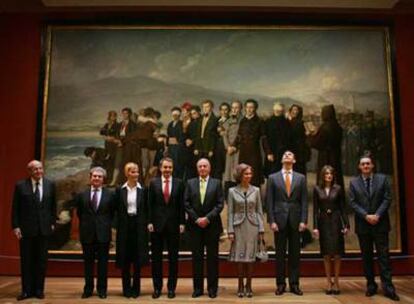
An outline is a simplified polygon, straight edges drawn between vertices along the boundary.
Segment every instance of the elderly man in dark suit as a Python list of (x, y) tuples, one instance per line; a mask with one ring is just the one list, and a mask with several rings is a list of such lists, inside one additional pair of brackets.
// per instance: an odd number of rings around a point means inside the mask
[(56, 218), (56, 206), (55, 187), (54, 183), (43, 177), (44, 172), (42, 163), (36, 160), (32, 160), (27, 166), (29, 173), (29, 178), (18, 181), (15, 187), (12, 208), (12, 227), (15, 234), (20, 243), (21, 273), (22, 291), (16, 300), (23, 300), (31, 297), (44, 298), (44, 285), (47, 261), (47, 242), (54, 229)]
[(84, 262), (84, 269), (85, 283), (82, 298), (87, 298), (92, 296), (94, 288), (94, 283), (93, 278), (95, 257), (98, 260), (98, 267), (97, 290), (99, 298), (107, 298), (107, 266), (109, 255), (109, 246), (111, 238), (111, 227), (115, 206), (114, 194), (109, 190), (103, 187), (103, 183), (106, 176), (106, 170), (100, 167), (95, 167), (90, 170), (90, 187), (83, 192), (78, 194), (75, 199), (75, 204), (79, 221), (80, 241), (82, 245)]
[(184, 197), (184, 184), (180, 179), (172, 177), (173, 169), (173, 160), (169, 158), (163, 158), (159, 165), (161, 176), (152, 179), (149, 186), (148, 195), (149, 224), (148, 229), (151, 233), (152, 271), (154, 291), (152, 297), (159, 298), (161, 294), (163, 284), (162, 259), (162, 255), (165, 241), (167, 246), (169, 265), (169, 273), (167, 286), (168, 288), (168, 298), (174, 298), (177, 282), (178, 264), (179, 234), (184, 232), (185, 226)]
[(220, 180), (216, 179), (210, 177), (211, 167), (208, 159), (202, 158), (197, 163), (197, 168), (199, 177), (188, 180), (184, 198), (185, 209), (189, 216), (188, 223), (188, 229), (191, 237), (193, 258), (192, 262), (193, 270), (193, 298), (201, 296), (204, 289), (203, 285), (204, 275), (203, 273), (204, 265), (203, 259), (205, 246), (207, 251), (207, 282), (208, 294), (211, 299), (217, 297), (218, 281), (218, 246), (220, 233), (223, 231), (220, 215), (223, 208), (223, 192)]
[(388, 234), (390, 230), (390, 223), (388, 211), (391, 201), (391, 191), (389, 183), (385, 175), (374, 173), (374, 163), (370, 155), (363, 155), (359, 161), (359, 169), (361, 174), (353, 179), (350, 183), (349, 192), (350, 204), (355, 213), (355, 229), (359, 240), (362, 256), (364, 273), (367, 280), (367, 287), (366, 296), (371, 297), (377, 293), (373, 263), (374, 261), (373, 252), (374, 244), (378, 256), (378, 260), (381, 271), (381, 279), (383, 291), (385, 296), (393, 300), (398, 301), (399, 299), (392, 281), (391, 267), (389, 257), (389, 245)]
[(298, 296), (304, 294), (299, 287), (299, 281), (300, 271), (299, 267), (300, 261), (300, 233), (306, 229), (308, 209), (306, 180), (304, 175), (293, 171), (293, 166), (295, 162), (295, 155), (290, 151), (286, 151), (282, 157), (282, 170), (269, 176), (267, 183), (267, 196), (268, 220), (271, 230), (275, 232), (276, 262), (276, 270), (277, 274), (276, 281), (277, 286), (276, 295), (282, 295), (285, 291), (286, 286), (285, 279), (285, 257), (287, 246), (287, 242), (289, 243), (288, 256), (289, 278), (290, 291)]

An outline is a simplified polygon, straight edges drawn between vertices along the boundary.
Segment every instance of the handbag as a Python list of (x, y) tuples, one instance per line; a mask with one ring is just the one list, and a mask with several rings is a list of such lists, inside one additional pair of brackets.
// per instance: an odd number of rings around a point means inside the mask
[(263, 238), (258, 240), (258, 250), (256, 253), (256, 260), (262, 262), (262, 263), (267, 262), (269, 258), (268, 253), (266, 249), (266, 245), (264, 240)]

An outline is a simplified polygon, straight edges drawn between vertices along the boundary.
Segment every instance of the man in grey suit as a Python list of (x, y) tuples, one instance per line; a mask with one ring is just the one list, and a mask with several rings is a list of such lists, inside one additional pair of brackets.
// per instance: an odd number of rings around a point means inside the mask
[(389, 245), (388, 234), (390, 230), (390, 223), (388, 211), (391, 201), (391, 189), (387, 177), (382, 174), (374, 173), (374, 163), (370, 155), (363, 155), (359, 161), (359, 165), (360, 175), (351, 180), (349, 190), (350, 204), (355, 213), (355, 229), (359, 240), (362, 256), (364, 273), (367, 280), (367, 287), (366, 296), (371, 297), (377, 293), (373, 263), (374, 258), (373, 253), (374, 243), (377, 252), (379, 265), (381, 270), (381, 280), (384, 293), (385, 296), (395, 301), (399, 300), (392, 282), (391, 267), (389, 257)]
[(216, 179), (210, 177), (211, 167), (209, 161), (202, 157), (197, 163), (197, 168), (199, 177), (188, 180), (184, 197), (184, 206), (188, 216), (188, 230), (191, 237), (193, 277), (193, 292), (192, 297), (197, 298), (203, 294), (204, 266), (204, 248), (206, 248), (207, 254), (207, 282), (208, 294), (211, 299), (217, 297), (218, 281), (218, 270), (219, 266), (218, 255), (218, 246), (220, 233), (223, 231), (220, 214), (223, 208), (223, 192), (220, 180)]
[(299, 268), (300, 258), (300, 233), (306, 229), (308, 208), (306, 180), (304, 175), (293, 171), (293, 166), (295, 162), (295, 155), (290, 151), (286, 151), (282, 157), (282, 170), (270, 175), (267, 182), (267, 195), (266, 199), (268, 211), (268, 221), (271, 229), (275, 234), (276, 262), (276, 280), (277, 288), (275, 292), (276, 295), (282, 295), (285, 291), (286, 287), (285, 276), (285, 257), (287, 246), (287, 242), (289, 243), (288, 252), (289, 279), (290, 291), (297, 295), (304, 295), (299, 286), (299, 280), (300, 272)]
[(55, 184), (51, 181), (43, 177), (44, 172), (42, 163), (36, 160), (32, 160), (27, 166), (29, 174), (29, 178), (21, 180), (16, 183), (13, 200), (12, 211), (12, 223), (13, 231), (20, 243), (20, 247), (22, 291), (17, 300), (22, 300), (33, 297), (40, 299), (44, 299), (44, 285), (46, 272), (47, 260), (48, 238), (53, 232), (56, 220), (56, 197)]

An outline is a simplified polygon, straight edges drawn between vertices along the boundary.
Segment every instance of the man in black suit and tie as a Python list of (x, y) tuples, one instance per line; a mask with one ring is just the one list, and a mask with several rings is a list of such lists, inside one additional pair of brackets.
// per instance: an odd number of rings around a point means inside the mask
[(285, 276), (285, 257), (287, 246), (289, 242), (288, 253), (289, 283), (291, 292), (297, 295), (304, 295), (299, 286), (299, 281), (300, 271), (299, 267), (300, 261), (300, 233), (306, 229), (308, 209), (306, 180), (304, 175), (293, 171), (293, 166), (295, 162), (295, 155), (290, 151), (286, 151), (282, 157), (282, 170), (270, 175), (267, 182), (267, 196), (268, 220), (271, 230), (275, 232), (276, 264), (276, 282), (277, 286), (276, 295), (282, 295), (285, 291), (286, 287)]
[(185, 224), (184, 199), (184, 184), (180, 179), (172, 177), (173, 167), (173, 160), (169, 158), (163, 158), (159, 165), (161, 176), (151, 180), (148, 192), (148, 200), (149, 220), (148, 229), (151, 233), (152, 272), (154, 291), (152, 297), (156, 299), (160, 297), (163, 285), (162, 258), (164, 242), (167, 243), (169, 266), (169, 273), (167, 286), (168, 288), (168, 298), (174, 298), (177, 282), (178, 264), (179, 234), (184, 232)]
[(90, 170), (90, 188), (76, 196), (75, 201), (79, 221), (80, 241), (82, 245), (84, 262), (84, 269), (85, 283), (82, 298), (87, 298), (92, 296), (94, 288), (94, 282), (93, 278), (95, 258), (98, 260), (98, 266), (97, 291), (100, 298), (107, 298), (107, 266), (109, 255), (109, 246), (111, 238), (111, 226), (115, 207), (114, 194), (109, 190), (103, 187), (103, 183), (106, 176), (106, 170), (100, 167), (95, 167)]
[(377, 285), (375, 281), (374, 267), (373, 266), (374, 258), (373, 249), (375, 244), (380, 269), (382, 286), (385, 296), (393, 300), (398, 301), (399, 297), (396, 293), (392, 280), (391, 267), (389, 257), (389, 243), (388, 234), (390, 230), (390, 223), (388, 211), (391, 201), (391, 189), (386, 175), (374, 173), (374, 164), (371, 155), (363, 155), (359, 161), (359, 165), (360, 175), (351, 180), (349, 190), (350, 204), (355, 213), (355, 229), (359, 240), (362, 256), (364, 273), (367, 280), (367, 287), (366, 296), (371, 297), (377, 293)]
[(22, 292), (17, 298), (18, 301), (33, 297), (40, 299), (44, 299), (44, 285), (47, 261), (47, 244), (48, 238), (53, 232), (56, 220), (56, 206), (55, 187), (54, 183), (43, 177), (44, 172), (42, 163), (36, 160), (34, 160), (28, 163), (27, 167), (30, 177), (26, 179), (18, 181), (15, 187), (12, 208), (12, 227), (15, 234), (20, 243), (21, 273)]
[(199, 177), (188, 180), (184, 198), (185, 209), (189, 217), (188, 222), (188, 229), (191, 237), (192, 253), (193, 258), (192, 262), (193, 270), (193, 298), (201, 296), (204, 289), (203, 285), (204, 276), (203, 272), (204, 266), (204, 249), (206, 246), (207, 254), (207, 282), (208, 294), (211, 299), (217, 297), (218, 281), (218, 250), (219, 236), (223, 229), (220, 214), (223, 208), (223, 192), (220, 180), (216, 179), (210, 177), (211, 168), (210, 163), (207, 159), (203, 158), (197, 162), (197, 169)]

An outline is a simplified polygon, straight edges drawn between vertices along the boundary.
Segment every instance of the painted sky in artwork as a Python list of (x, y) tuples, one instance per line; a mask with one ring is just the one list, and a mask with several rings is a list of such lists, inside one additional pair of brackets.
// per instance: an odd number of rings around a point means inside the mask
[(215, 90), (271, 96), (289, 96), (295, 98), (308, 94), (319, 94), (325, 90), (349, 90), (361, 92), (372, 91), (384, 91), (387, 87), (387, 81), (384, 60), (384, 44), (382, 32), (376, 31), (354, 31), (270, 30), (232, 30), (137, 30), (91, 31), (61, 31), (55, 36), (53, 55), (55, 64), (52, 71), (53, 80), (57, 84), (67, 84), (93, 81), (110, 77), (122, 78), (140, 75), (168, 82), (192, 84)]

